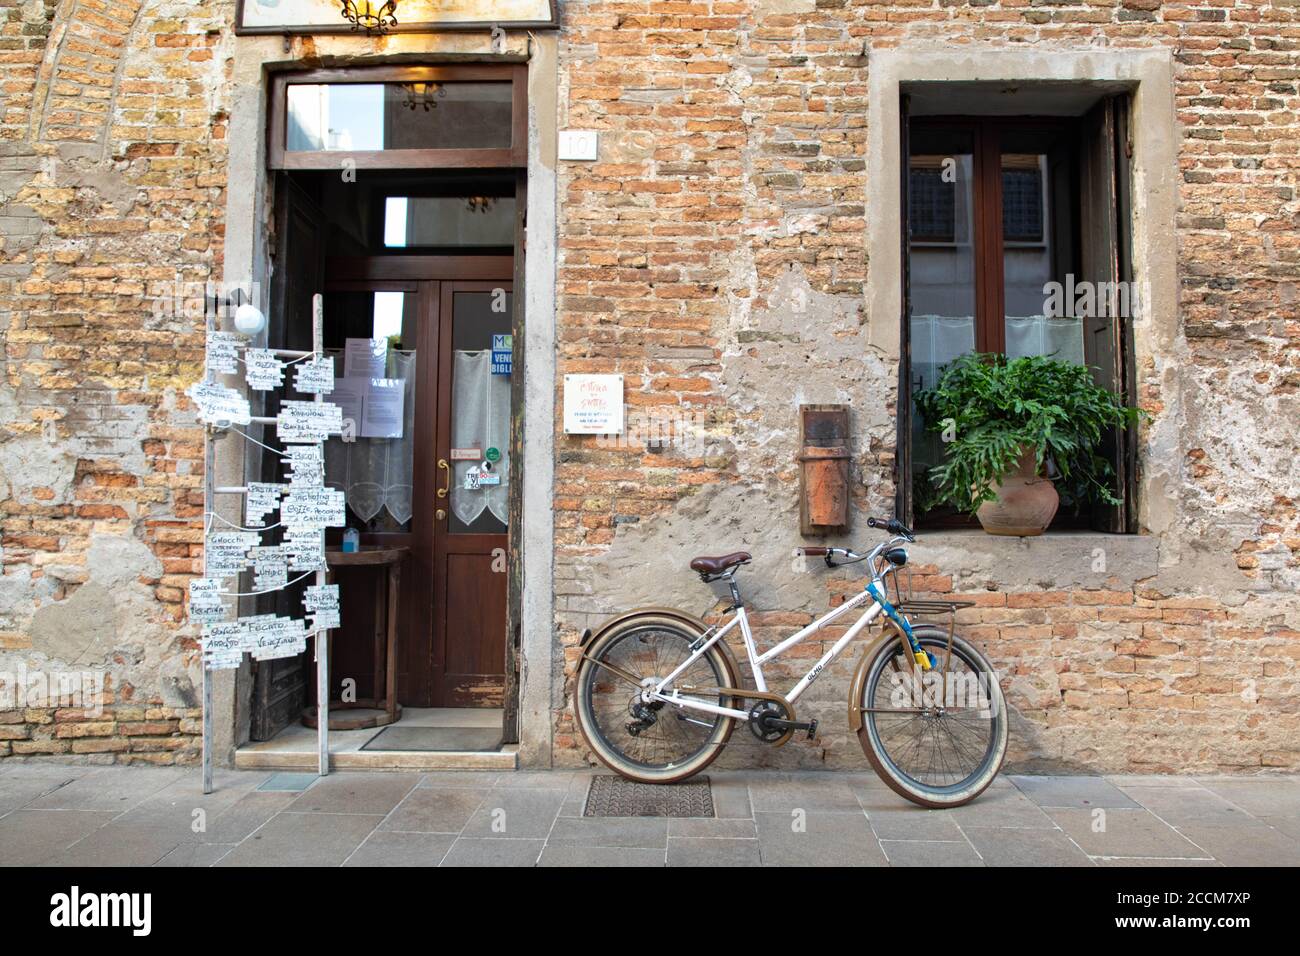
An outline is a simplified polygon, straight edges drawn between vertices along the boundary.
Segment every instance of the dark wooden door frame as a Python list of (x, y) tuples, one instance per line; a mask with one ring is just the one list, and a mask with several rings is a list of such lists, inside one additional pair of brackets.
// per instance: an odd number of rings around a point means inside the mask
[[(430, 396), (438, 377), (435, 373), (449, 357), (442, 354), (444, 335), (442, 306), (444, 289), (481, 285), (485, 288), (511, 287), (515, 271), (514, 256), (414, 256), (332, 257), (325, 261), (325, 292), (377, 289), (414, 292), (418, 295), (417, 369), (416, 396)], [(409, 544), (413, 550), (403, 579), (407, 582), (402, 598), (404, 640), (399, 641), (399, 699), (402, 703), (432, 700), (437, 670), (433, 656), (440, 643), (435, 628), (438, 617), (431, 601), (431, 589), (416, 582), (432, 582), (439, 571), (435, 564), (435, 502), (433, 492), (440, 478), (436, 467), (438, 439), (446, 430), (449, 402), (438, 401), (438, 416), (417, 416), (417, 435), (413, 458), (412, 482), (416, 495), (427, 489), (429, 501), (419, 501), (413, 511), (411, 532), (368, 532), (362, 535), (363, 544)], [(512, 429), (511, 483), (522, 480), (522, 462)], [(508, 583), (507, 621), (518, 620), (519, 590)], [(415, 659), (419, 644), (409, 634), (429, 635), (428, 661)], [(501, 636), (506, 645), (507, 669), (512, 664), (512, 636), (508, 631)], [(512, 512), (515, 523), (509, 529), (510, 541), (520, 538), (518, 520)], [(511, 692), (512, 684), (507, 676), (506, 691)], [(515, 375), (523, 375), (521, 362)], [(506, 573), (518, 573), (513, 566)]]

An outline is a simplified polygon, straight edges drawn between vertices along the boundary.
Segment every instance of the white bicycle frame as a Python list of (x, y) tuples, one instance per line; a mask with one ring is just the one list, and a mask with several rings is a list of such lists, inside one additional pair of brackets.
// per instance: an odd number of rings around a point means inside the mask
[(677, 687), (667, 694), (663, 691), (682, 673), (719, 641), (739, 626), (757, 691), (766, 693), (768, 689), (761, 666), (776, 658), (842, 616), (870, 601), (871, 605), (786, 695), (781, 695), (788, 703), (794, 703), (818, 677), (827, 665), (842, 653), (845, 648), (884, 611), (882, 604), (866, 589), (763, 653), (758, 655), (744, 605), (735, 608), (735, 614), (726, 625), (716, 630), (679, 666), (645, 693), (644, 699), (672, 704), (681, 707), (748, 720), (748, 711), (725, 707), (682, 694)]

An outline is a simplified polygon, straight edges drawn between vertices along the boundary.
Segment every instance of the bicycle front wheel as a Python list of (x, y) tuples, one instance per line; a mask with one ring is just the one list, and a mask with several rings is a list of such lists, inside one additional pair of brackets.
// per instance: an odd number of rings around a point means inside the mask
[[(734, 729), (734, 717), (656, 701), (646, 702), (641, 693), (672, 673), (689, 658), (698, 634), (678, 620), (649, 613), (631, 618), (596, 639), (585, 650), (576, 677), (575, 714), (584, 739), (600, 761), (624, 777), (645, 783), (672, 783), (696, 774), (716, 758)], [(664, 691), (670, 695), (675, 687), (684, 695), (717, 706), (730, 706), (730, 697), (707, 691), (732, 686), (735, 676), (724, 652), (716, 644), (692, 663)]]
[(864, 752), (877, 773), (896, 793), (924, 807), (937, 808), (960, 806), (974, 799), (990, 785), (1004, 761), (1008, 736), (1006, 704), (995, 672), (985, 656), (964, 638), (953, 635), (950, 654), (947, 629), (931, 625), (917, 625), (912, 630), (919, 643), (938, 663), (928, 673), (916, 670), (907, 643), (897, 635), (883, 642), (869, 662), (861, 700), (862, 724), (858, 734)]

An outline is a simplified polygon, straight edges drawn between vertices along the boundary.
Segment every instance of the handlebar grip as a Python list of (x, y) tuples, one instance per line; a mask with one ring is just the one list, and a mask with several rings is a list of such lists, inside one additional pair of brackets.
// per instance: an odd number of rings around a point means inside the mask
[(892, 534), (901, 534), (911, 538), (915, 537), (914, 532), (899, 521), (893, 518), (887, 519), (868, 517), (867, 522), (869, 527), (875, 528), (879, 527), (883, 528)]
[(798, 549), (802, 555), (810, 557), (821, 557), (825, 556), (829, 553), (830, 549), (825, 547), (805, 547)]

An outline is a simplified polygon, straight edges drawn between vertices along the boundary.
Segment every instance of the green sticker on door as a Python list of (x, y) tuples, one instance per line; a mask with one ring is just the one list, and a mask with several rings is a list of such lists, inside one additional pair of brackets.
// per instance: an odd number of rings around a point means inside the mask
[(494, 463), (500, 460), (501, 454), (498, 448), (494, 447), (488, 447), (484, 456), (487, 461)]

